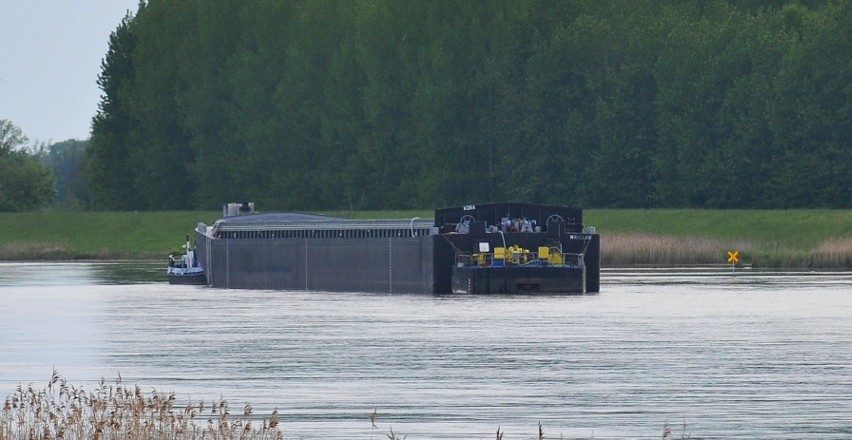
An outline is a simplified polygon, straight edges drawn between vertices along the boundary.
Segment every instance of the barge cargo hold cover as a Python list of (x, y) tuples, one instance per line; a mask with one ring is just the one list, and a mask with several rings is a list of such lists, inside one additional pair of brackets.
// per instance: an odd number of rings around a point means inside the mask
[(297, 213), (254, 213), (253, 204), (227, 204), (224, 210), (225, 215), (210, 226), (200, 223), (196, 230), (196, 254), (207, 276), (207, 285), (218, 288), (403, 293), (595, 293), (600, 289), (600, 237), (593, 228), (584, 228), (581, 209), (523, 203), (492, 203), (435, 210), (434, 220), (356, 220)]

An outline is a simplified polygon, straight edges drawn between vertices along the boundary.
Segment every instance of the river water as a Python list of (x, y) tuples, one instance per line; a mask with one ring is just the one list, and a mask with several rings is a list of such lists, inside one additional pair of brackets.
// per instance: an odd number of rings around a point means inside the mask
[[(657, 271), (604, 270), (601, 294), (570, 296), (450, 296), (220, 290), (203, 287), (167, 285), (162, 265), (154, 263), (4, 263), (0, 265), (0, 398), (5, 399), (19, 384), (45, 387), (54, 367), (73, 385), (93, 386), (103, 376), (109, 383), (120, 373), (125, 384), (139, 384), (145, 390), (174, 391), (179, 399), (212, 401), (224, 397), (236, 409), (249, 401), (262, 419), (277, 407), (286, 438), (382, 439), (390, 429), (411, 439), (493, 439), (499, 426), (506, 440), (537, 438), (539, 422), (546, 438), (660, 438), (666, 419), (680, 439), (684, 422), (690, 438), (795, 439), (852, 439), (852, 272), (772, 272), (688, 269)], [(372, 429), (369, 414), (375, 410), (377, 429)]]

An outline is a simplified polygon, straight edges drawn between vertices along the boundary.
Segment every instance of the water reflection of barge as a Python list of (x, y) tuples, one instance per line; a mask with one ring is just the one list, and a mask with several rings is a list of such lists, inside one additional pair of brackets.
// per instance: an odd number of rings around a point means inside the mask
[(521, 293), (529, 292), (570, 293), (598, 292), (600, 276), (600, 238), (592, 228), (584, 229), (581, 210), (566, 207), (518, 203), (496, 203), (435, 210), (435, 220), (355, 220), (296, 213), (254, 213), (253, 204), (230, 204), (225, 206), (225, 215), (210, 226), (200, 223), (196, 231), (197, 255), (207, 277), (208, 285), (219, 288), (408, 293)]

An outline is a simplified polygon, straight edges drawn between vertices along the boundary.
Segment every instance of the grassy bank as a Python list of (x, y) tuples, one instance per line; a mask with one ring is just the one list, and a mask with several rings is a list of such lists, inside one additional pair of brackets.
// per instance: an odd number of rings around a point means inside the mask
[[(661, 209), (657, 210), (586, 210), (584, 224), (596, 226), (603, 239), (603, 263), (604, 267), (724, 264), (728, 250), (739, 250), (742, 263), (763, 267), (801, 268), (806, 267), (852, 268), (852, 210), (713, 210)], [(79, 212), (48, 211), (24, 213), (0, 213), (0, 259), (13, 260), (54, 259), (135, 259), (164, 258), (170, 252), (179, 250), (185, 235), (191, 233), (199, 221), (210, 224), (219, 216), (220, 212)], [(354, 218), (431, 218), (432, 211), (374, 211), (370, 212), (330, 212), (326, 214)]]
[(112, 259), (165, 258), (169, 252), (178, 250), (183, 243), (185, 235), (191, 233), (198, 221), (212, 223), (220, 213), (216, 212), (86, 212), (48, 211), (46, 212), (0, 213), (0, 230), (4, 231), (0, 239), (0, 259), (13, 260), (44, 259)]

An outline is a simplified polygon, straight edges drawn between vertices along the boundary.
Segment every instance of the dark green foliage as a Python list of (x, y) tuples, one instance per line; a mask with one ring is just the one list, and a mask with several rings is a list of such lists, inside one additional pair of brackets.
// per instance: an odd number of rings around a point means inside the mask
[(852, 107), (852, 2), (842, 1), (830, 5), (820, 13), (798, 12), (803, 16), (793, 21), (801, 24), (798, 43), (788, 52), (775, 81), (776, 95), (771, 108), (770, 128), (776, 137), (778, 154), (772, 158), (775, 173), (770, 177), (769, 194), (775, 205), (784, 207), (803, 206), (823, 206), (837, 208), (852, 206)]
[(34, 210), (44, 206), (55, 197), (54, 184), (54, 179), (49, 169), (35, 158), (23, 152), (16, 151), (0, 158), (0, 212), (13, 212)]
[(90, 141), (81, 141), (72, 139), (53, 144), (39, 151), (39, 159), (51, 170), (55, 180), (56, 198), (53, 204), (57, 207), (67, 209), (88, 209), (94, 207), (94, 200), (89, 187), (89, 183), (86, 178), (88, 166), (86, 151)]
[(89, 168), (99, 207), (115, 209), (212, 209), (227, 201), (253, 200), (265, 209), (395, 209), (510, 200), (602, 207), (690, 207), (709, 208), (852, 207), (852, 166), (851, 123), (852, 3), (844, 1), (693, 1), (615, 0), (602, 2), (533, 0), (435, 1), (408, 0), (150, 1), (121, 23), (111, 38), (100, 81), (105, 96), (94, 122)]
[(10, 121), (5, 119), (0, 119), (0, 212), (14, 212), (34, 210), (43, 207), (53, 200), (56, 194), (54, 188), (54, 178), (49, 168), (40, 162), (36, 154), (32, 154), (24, 148), (28, 140), (19, 128)]

